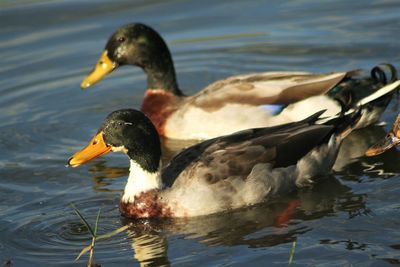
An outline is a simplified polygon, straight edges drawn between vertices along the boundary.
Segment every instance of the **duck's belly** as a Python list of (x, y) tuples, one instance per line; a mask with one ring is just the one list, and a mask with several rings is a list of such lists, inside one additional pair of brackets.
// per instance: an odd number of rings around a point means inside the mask
[(268, 125), (267, 122), (273, 116), (270, 111), (266, 111), (256, 106), (237, 104), (230, 104), (214, 111), (209, 111), (196, 107), (184, 108), (172, 114), (168, 119), (165, 126), (165, 135), (170, 138), (183, 139), (207, 139), (232, 133), (241, 130), (251, 128), (264, 127)]
[(230, 134), (245, 129), (263, 127), (268, 127), (301, 120), (323, 109), (327, 109), (323, 116), (335, 115), (340, 111), (340, 107), (337, 102), (324, 95), (309, 98), (290, 105), (277, 115), (273, 115), (277, 112), (274, 106), (257, 106), (238, 104), (228, 104), (218, 110), (212, 111), (208, 111), (194, 106), (180, 109), (172, 114), (168, 119), (165, 125), (165, 136), (176, 139), (208, 139), (223, 135)]

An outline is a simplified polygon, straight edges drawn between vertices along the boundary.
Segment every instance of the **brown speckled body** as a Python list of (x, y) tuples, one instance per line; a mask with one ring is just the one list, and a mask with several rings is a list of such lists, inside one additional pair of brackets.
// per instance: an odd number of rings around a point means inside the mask
[(152, 190), (145, 192), (141, 193), (138, 197), (136, 195), (133, 203), (119, 202), (119, 208), (122, 215), (129, 218), (147, 218), (162, 217), (166, 218), (171, 217), (175, 217), (170, 207), (163, 203), (159, 201), (159, 190)]
[(169, 116), (175, 111), (179, 108), (180, 97), (175, 95), (172, 93), (162, 90), (158, 90), (148, 89), (145, 93), (141, 108), (141, 110), (145, 115), (149, 117), (152, 122), (155, 126), (160, 136), (165, 136), (165, 128), (166, 122)]

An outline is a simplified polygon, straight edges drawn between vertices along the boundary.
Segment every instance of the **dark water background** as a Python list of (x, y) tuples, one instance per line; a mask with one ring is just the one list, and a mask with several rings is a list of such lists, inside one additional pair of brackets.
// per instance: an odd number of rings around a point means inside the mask
[[(90, 243), (90, 234), (68, 204), (74, 201), (91, 223), (95, 220), (98, 209), (102, 209), (99, 233), (112, 231), (128, 223), (119, 215), (117, 204), (128, 173), (128, 161), (121, 155), (111, 155), (76, 169), (64, 168), (67, 158), (86, 143), (108, 113), (118, 108), (139, 107), (146, 83), (145, 74), (138, 68), (126, 67), (111, 75), (95, 87), (85, 91), (79, 88), (80, 81), (93, 66), (111, 33), (118, 27), (129, 22), (143, 22), (152, 26), (162, 34), (172, 51), (181, 88), (187, 93), (193, 93), (215, 80), (231, 75), (248, 72), (274, 70), (293, 70), (319, 72), (340, 71), (356, 68), (371, 69), (376, 63), (391, 62), (400, 68), (400, 2), (387, 0), (367, 1), (144, 1), (8, 1), (0, 1), (0, 264), (10, 263), (14, 266), (82, 266), (87, 262), (87, 256), (77, 262), (73, 261), (82, 247)], [(103, 266), (138, 266), (140, 260), (143, 264), (183, 266), (287, 266), (292, 246), (296, 244), (293, 266), (388, 266), (400, 264), (400, 152), (395, 150), (374, 158), (362, 157), (365, 148), (383, 135), (390, 125), (373, 127), (353, 133), (344, 144), (334, 172), (311, 189), (301, 191), (275, 201), (229, 213), (187, 220), (135, 222), (129, 231), (99, 242), (95, 251), (95, 261)], [(381, 119), (391, 124), (397, 113), (394, 100)], [(287, 220), (279, 213), (287, 211)]]

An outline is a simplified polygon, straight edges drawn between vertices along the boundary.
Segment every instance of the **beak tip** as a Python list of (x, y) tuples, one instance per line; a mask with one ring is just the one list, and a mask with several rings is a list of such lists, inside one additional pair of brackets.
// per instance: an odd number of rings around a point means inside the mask
[(72, 159), (72, 158), (71, 156), (68, 160), (66, 165), (64, 166), (69, 167), (71, 167), (71, 164), (70, 163)]
[(81, 89), (86, 89), (91, 86), (91, 84), (87, 82), (83, 81), (80, 85)]
[(81, 164), (74, 164), (70, 162), (73, 160), (73, 157), (70, 157), (68, 160), (66, 165), (64, 166), (69, 167), (70, 167), (74, 168), (79, 166)]

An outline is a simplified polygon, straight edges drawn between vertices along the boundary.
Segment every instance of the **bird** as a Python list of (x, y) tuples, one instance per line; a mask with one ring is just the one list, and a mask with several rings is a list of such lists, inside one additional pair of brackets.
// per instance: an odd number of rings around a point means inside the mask
[(120, 212), (123, 216), (134, 219), (145, 218), (160, 218), (191, 217), (212, 214), (250, 206), (280, 195), (284, 195), (299, 188), (309, 186), (318, 178), (329, 173), (336, 159), (341, 141), (352, 129), (361, 116), (361, 109), (327, 119), (322, 123), (318, 124), (324, 111), (320, 111), (301, 121), (271, 127), (253, 128), (203, 141), (181, 151), (162, 169), (161, 162), (161, 152), (160, 137), (156, 128), (148, 117), (140, 111), (133, 109), (122, 109), (110, 113), (103, 122), (95, 135), (85, 148), (75, 153), (68, 161), (68, 166), (77, 167), (95, 158), (111, 152), (122, 152), (130, 158), (130, 172), (119, 205)]
[(387, 133), (385, 137), (384, 137), (366, 151), (365, 155), (369, 157), (374, 156), (381, 154), (390, 149), (393, 147), (398, 146), (400, 143), (400, 114), (398, 114), (395, 121), (394, 122), (391, 130)]
[[(166, 43), (157, 31), (142, 23), (131, 23), (118, 28), (110, 37), (94, 69), (82, 80), (81, 88), (87, 88), (93, 85), (109, 73), (124, 65), (134, 65), (142, 68), (147, 75), (147, 88), (140, 108), (151, 120), (156, 127), (160, 135), (168, 138), (192, 140), (203, 140), (235, 132), (244, 129), (278, 125), (301, 120), (322, 109), (327, 109), (326, 116), (334, 115), (341, 111), (343, 103), (349, 108), (357, 106), (360, 99), (374, 92), (385, 85), (398, 82), (396, 69), (391, 64), (382, 64), (372, 68), (370, 77), (362, 76), (362, 72), (358, 70), (321, 74), (315, 74), (306, 72), (286, 71), (263, 72), (232, 76), (212, 83), (192, 96), (186, 96), (179, 87), (171, 54)], [(372, 106), (368, 106), (356, 128), (364, 127), (376, 122), (393, 96), (388, 94), (382, 101)]]

